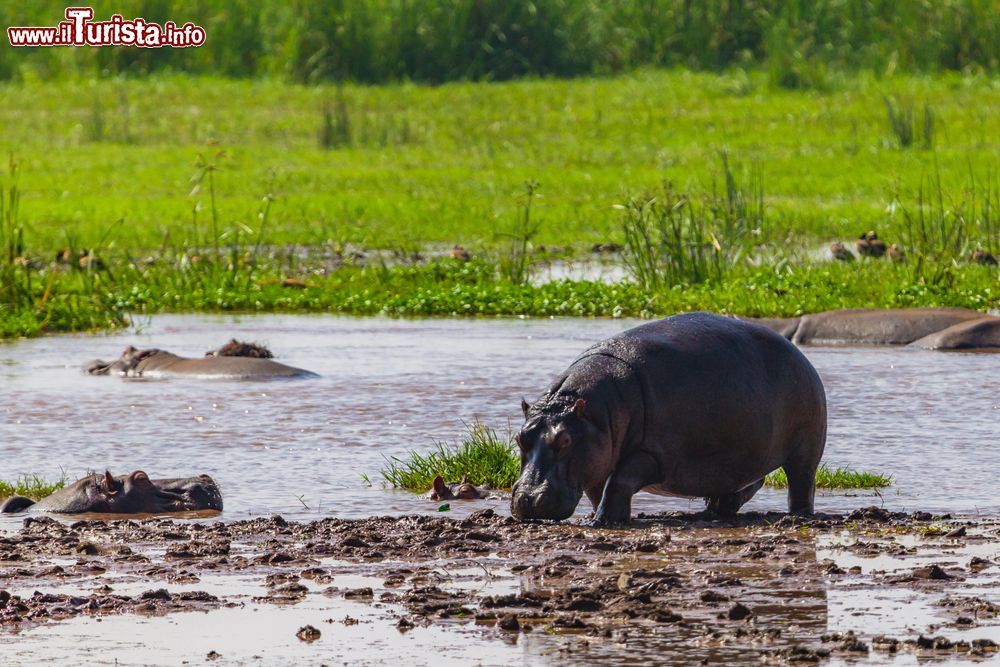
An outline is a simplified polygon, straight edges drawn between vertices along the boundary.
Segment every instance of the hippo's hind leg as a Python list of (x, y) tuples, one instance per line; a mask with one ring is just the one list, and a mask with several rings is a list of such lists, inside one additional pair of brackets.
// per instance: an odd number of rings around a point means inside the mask
[(807, 516), (813, 515), (814, 510), (814, 500), (816, 484), (816, 474), (823, 449), (823, 440), (817, 447), (806, 445), (799, 447), (782, 466), (786, 474), (788, 485), (788, 513)]
[(711, 497), (707, 499), (707, 510), (716, 514), (723, 516), (734, 516), (743, 505), (751, 499), (764, 484), (764, 479), (762, 479), (734, 493)]

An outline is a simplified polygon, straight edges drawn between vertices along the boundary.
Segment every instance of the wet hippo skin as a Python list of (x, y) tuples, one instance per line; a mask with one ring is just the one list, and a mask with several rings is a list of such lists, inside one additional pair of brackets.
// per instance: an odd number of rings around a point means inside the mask
[(1000, 351), (1000, 318), (994, 317), (983, 317), (978, 319), (962, 322), (914, 341), (911, 345), (920, 348), (940, 350), (983, 350)]
[(856, 309), (831, 311), (803, 316), (792, 339), (797, 345), (905, 345), (959, 323), (985, 318), (983, 313), (963, 308), (915, 308), (911, 309)]
[(533, 404), (521, 401), (526, 420), (516, 437), (520, 449), (521, 471), (512, 493), (512, 514), (520, 520), (564, 519), (572, 515), (584, 492), (595, 507), (594, 525), (610, 525), (629, 521), (632, 496), (640, 490), (666, 495), (707, 498), (709, 509), (721, 514), (733, 514), (761, 488), (765, 475), (782, 466), (789, 478), (788, 507), (793, 513), (812, 514), (815, 488), (815, 473), (824, 449), (826, 433), (826, 399), (821, 379), (805, 356), (785, 338), (765, 326), (706, 313), (690, 313), (647, 323), (594, 345), (574, 361)]
[(248, 379), (293, 378), (318, 377), (313, 372), (286, 365), (267, 358), (228, 356), (210, 356), (199, 358), (180, 357), (164, 350), (154, 349), (141, 350), (128, 346), (119, 359), (113, 362), (96, 360), (88, 363), (84, 368), (89, 374), (100, 375), (115, 373), (127, 376), (157, 377), (175, 375)]
[(115, 477), (106, 471), (103, 475), (96, 474), (87, 476), (36, 502), (23, 496), (13, 496), (0, 504), (0, 513), (12, 513), (26, 510), (43, 512), (66, 513), (104, 513), (121, 514), (144, 513), (166, 513), (199, 510), (223, 510), (221, 491), (209, 475), (186, 478), (152, 480), (142, 471)]

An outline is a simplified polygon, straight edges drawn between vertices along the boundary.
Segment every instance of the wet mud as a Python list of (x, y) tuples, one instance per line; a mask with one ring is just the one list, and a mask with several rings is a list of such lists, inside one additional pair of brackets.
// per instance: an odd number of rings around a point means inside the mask
[[(823, 662), (996, 660), (1000, 623), (1000, 522), (872, 509), (804, 519), (777, 513), (749, 513), (724, 521), (705, 514), (641, 515), (625, 529), (592, 529), (580, 524), (521, 524), (488, 508), (457, 520), (433, 515), (291, 522), (277, 516), (232, 522), (161, 519), (68, 522), (48, 517), (26, 517), (21, 529), (0, 533), (0, 637), (80, 617), (94, 624), (110, 616), (156, 616), (195, 611), (211, 614), (304, 606), (313, 614), (287, 632), (289, 640), (323, 657), (327, 639), (364, 622), (370, 631), (402, 635), (433, 626), (500, 647), (518, 644), (543, 663), (563, 656), (596, 662), (804, 664)], [(231, 654), (222, 641), (214, 659)]]

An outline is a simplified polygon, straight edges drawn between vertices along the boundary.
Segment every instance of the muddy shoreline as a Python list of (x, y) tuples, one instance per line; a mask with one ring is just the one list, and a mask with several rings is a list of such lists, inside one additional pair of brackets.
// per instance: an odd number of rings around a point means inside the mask
[[(980, 519), (897, 513), (869, 507), (849, 514), (802, 519), (778, 513), (747, 513), (731, 521), (694, 514), (642, 515), (621, 531), (593, 529), (577, 524), (522, 524), (486, 509), (460, 520), (433, 516), (376, 517), (360, 520), (330, 518), (297, 524), (277, 516), (233, 522), (205, 522), (165, 519), (67, 522), (44, 516), (26, 518), (21, 529), (0, 534), (0, 637), (82, 616), (94, 622), (111, 615), (167, 615), (177, 612), (237, 609), (249, 603), (288, 606), (308, 599), (371, 606), (388, 633), (436, 625), (471, 628), (486, 641), (513, 642), (532, 634), (543, 655), (567, 653), (603, 662), (629, 656), (676, 655), (677, 663), (778, 661), (798, 663), (904, 655), (940, 660), (997, 658), (1000, 523)], [(871, 632), (863, 619), (854, 630), (831, 630), (831, 595), (854, 591), (873, 599), (885, 590), (932, 607), (929, 617), (909, 619), (902, 633)], [(254, 594), (226, 595), (225, 586), (199, 591), (201, 580), (226, 581), (226, 576), (256, 582)], [(323, 634), (332, 632), (319, 615), (316, 624), (303, 628), (298, 640), (321, 647)], [(342, 585), (361, 576), (372, 585)]]

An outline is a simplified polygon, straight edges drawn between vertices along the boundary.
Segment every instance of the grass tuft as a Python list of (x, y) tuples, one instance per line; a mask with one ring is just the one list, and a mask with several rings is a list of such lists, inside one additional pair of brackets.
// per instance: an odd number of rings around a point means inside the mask
[(49, 482), (36, 475), (25, 475), (12, 482), (0, 481), (0, 499), (16, 495), (26, 496), (35, 500), (45, 497), (63, 488), (67, 480), (65, 476), (54, 482)]
[[(846, 467), (831, 468), (822, 464), (817, 471), (816, 480), (818, 489), (868, 489), (883, 488), (891, 485), (892, 477), (875, 473), (854, 471)], [(765, 485), (772, 488), (780, 489), (787, 488), (787, 478), (783, 469), (779, 469), (765, 477)]]
[(475, 420), (468, 428), (460, 444), (452, 446), (439, 442), (429, 454), (423, 455), (414, 451), (406, 460), (396, 457), (387, 458), (387, 466), (380, 471), (387, 485), (422, 493), (431, 487), (434, 477), (440, 475), (447, 481), (457, 481), (463, 478), (475, 485), (487, 485), (496, 489), (511, 489), (519, 473), (519, 459), (515, 453), (510, 436), (502, 439), (496, 431)]

